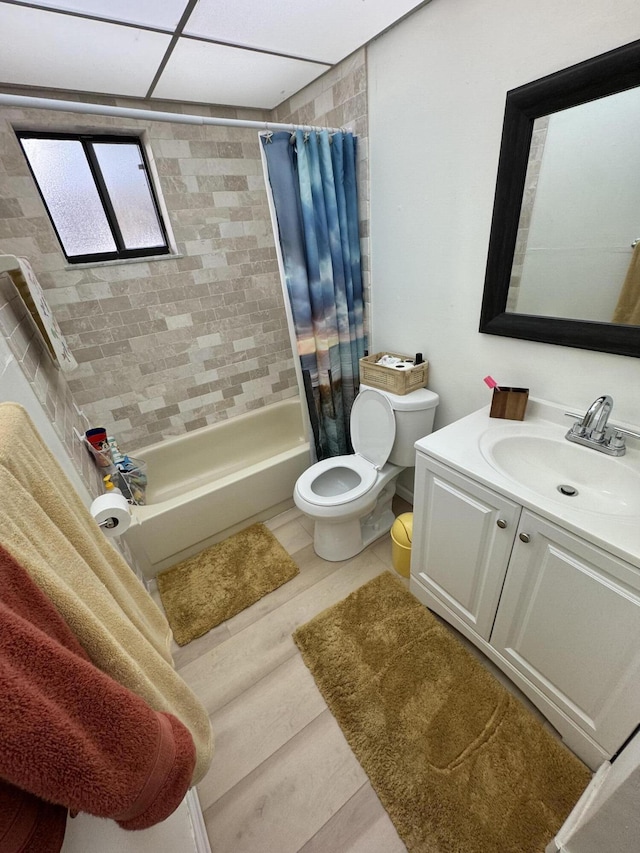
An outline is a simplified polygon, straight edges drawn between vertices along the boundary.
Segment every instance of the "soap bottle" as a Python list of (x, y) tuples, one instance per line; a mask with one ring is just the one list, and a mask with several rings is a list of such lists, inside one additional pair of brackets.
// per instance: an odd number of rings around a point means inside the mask
[(114, 484), (111, 479), (112, 475), (110, 474), (103, 477), (104, 488), (106, 493), (115, 494), (122, 494), (121, 489), (117, 488)]

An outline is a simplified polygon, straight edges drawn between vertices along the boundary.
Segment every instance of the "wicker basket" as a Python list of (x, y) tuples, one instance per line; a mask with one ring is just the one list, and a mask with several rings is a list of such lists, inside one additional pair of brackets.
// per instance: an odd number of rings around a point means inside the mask
[(412, 357), (384, 351), (360, 359), (360, 383), (399, 395), (404, 395), (418, 389), (426, 386), (428, 375), (428, 362), (424, 362), (406, 370), (400, 370), (390, 367), (383, 366), (376, 363), (386, 354), (405, 360), (411, 360)]

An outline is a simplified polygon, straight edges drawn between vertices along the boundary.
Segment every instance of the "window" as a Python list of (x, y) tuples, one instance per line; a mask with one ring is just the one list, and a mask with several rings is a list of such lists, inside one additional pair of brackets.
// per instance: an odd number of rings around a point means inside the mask
[(62, 248), (69, 263), (78, 263), (142, 257), (170, 253), (167, 237), (151, 182), (143, 149), (138, 137), (106, 136), (19, 132), (18, 137)]

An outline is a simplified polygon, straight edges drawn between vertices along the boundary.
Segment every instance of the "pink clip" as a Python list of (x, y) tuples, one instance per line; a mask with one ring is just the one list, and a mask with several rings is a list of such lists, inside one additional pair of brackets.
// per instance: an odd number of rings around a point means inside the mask
[(489, 375), (485, 377), (484, 378), (483, 382), (484, 381), (490, 388), (500, 390), (500, 389), (498, 385), (494, 379)]

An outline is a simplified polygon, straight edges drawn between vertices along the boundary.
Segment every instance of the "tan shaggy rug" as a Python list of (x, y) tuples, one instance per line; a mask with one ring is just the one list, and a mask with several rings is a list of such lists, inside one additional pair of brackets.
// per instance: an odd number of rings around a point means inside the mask
[(423, 853), (542, 853), (591, 779), (591, 772), (538, 722), (428, 610), (415, 599), (393, 575), (385, 572), (297, 630), (293, 636), (318, 686), (408, 850)]
[(183, 561), (157, 576), (159, 593), (176, 642), (181, 646), (185, 645), (241, 611), (297, 575), (300, 569), (271, 532), (259, 522)]

